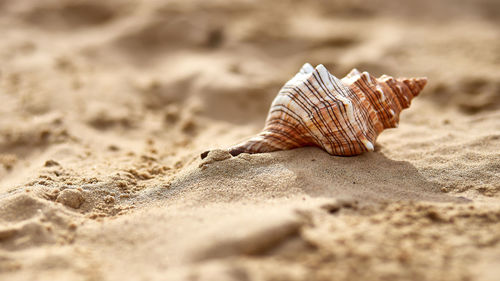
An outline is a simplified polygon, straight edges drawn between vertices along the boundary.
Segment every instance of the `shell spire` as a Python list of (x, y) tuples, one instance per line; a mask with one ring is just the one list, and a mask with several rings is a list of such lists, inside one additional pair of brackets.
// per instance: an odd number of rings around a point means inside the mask
[[(394, 78), (385, 74), (378, 78), (372, 76), (368, 73), (354, 69), (342, 79), (335, 77), (321, 64), (315, 68), (306, 62), (298, 73), (283, 86), (272, 103), (264, 128), (259, 134), (242, 143), (232, 146), (227, 150), (234, 156), (243, 153), (259, 153), (290, 149), (307, 146), (315, 146), (320, 147), (332, 155), (348, 156), (360, 154), (367, 151), (373, 151), (376, 139), (384, 129), (397, 127), (399, 120), (399, 115), (402, 110), (409, 107), (412, 99), (419, 94), (427, 82), (427, 78)], [(201, 157), (204, 158), (209, 152), (204, 152)]]

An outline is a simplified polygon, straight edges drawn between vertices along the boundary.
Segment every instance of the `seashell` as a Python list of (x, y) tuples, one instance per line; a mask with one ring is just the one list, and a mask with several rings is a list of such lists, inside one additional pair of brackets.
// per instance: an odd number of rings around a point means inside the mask
[[(290, 149), (307, 146), (316, 146), (321, 148), (332, 155), (346, 156), (357, 155), (367, 151), (373, 151), (376, 138), (384, 129), (398, 127), (399, 115), (402, 110), (409, 107), (412, 99), (419, 94), (427, 82), (427, 78), (394, 78), (386, 75), (376, 78), (367, 73), (353, 69), (346, 77), (339, 79), (328, 72), (326, 68), (321, 64), (314, 68), (306, 62), (295, 76), (284, 85), (272, 103), (263, 131), (246, 141), (231, 147), (228, 150), (231, 155), (235, 156), (241, 153), (259, 153)], [(204, 152), (201, 157), (204, 158), (209, 152)]]

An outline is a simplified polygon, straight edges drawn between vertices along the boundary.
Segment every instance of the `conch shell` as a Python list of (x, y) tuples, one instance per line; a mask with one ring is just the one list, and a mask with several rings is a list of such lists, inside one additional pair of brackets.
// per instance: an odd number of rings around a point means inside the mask
[[(419, 94), (427, 82), (426, 78), (394, 78), (386, 75), (376, 78), (367, 73), (353, 69), (346, 77), (339, 79), (328, 72), (326, 68), (321, 64), (314, 68), (307, 62), (295, 76), (284, 85), (272, 103), (264, 128), (261, 133), (240, 144), (233, 146), (228, 149), (231, 155), (235, 156), (241, 153), (262, 153), (308, 146), (316, 146), (322, 148), (331, 155), (348, 156), (357, 155), (367, 151), (373, 151), (377, 136), (386, 128), (394, 128), (398, 126), (400, 112), (404, 109), (409, 107), (412, 99)], [(206, 157), (209, 152), (204, 152), (202, 158)]]

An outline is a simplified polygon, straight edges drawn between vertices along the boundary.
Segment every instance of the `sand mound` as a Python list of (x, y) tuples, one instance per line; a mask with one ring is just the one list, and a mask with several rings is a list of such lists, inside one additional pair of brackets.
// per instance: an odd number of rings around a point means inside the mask
[[(498, 279), (500, 174), (500, 101), (498, 5), (495, 1), (411, 1), (402, 6), (400, 1), (200, 1), (42, 1), (0, 1), (0, 143), (0, 276), (7, 280), (351, 280), (492, 280)], [(339, 78), (355, 67), (374, 75), (427, 76), (430, 83), (402, 116), (399, 129), (383, 131), (373, 152), (354, 157), (334, 157), (315, 147), (255, 155), (242, 154), (234, 158), (222, 149), (258, 133), (264, 122), (270, 103), (282, 85), (305, 62), (324, 65)], [(199, 154), (210, 148), (212, 152), (202, 161)]]

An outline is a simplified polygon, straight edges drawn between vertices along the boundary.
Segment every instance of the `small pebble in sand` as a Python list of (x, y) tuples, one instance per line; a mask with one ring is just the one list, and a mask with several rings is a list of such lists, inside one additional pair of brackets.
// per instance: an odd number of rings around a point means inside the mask
[(69, 230), (74, 231), (77, 229), (77, 224), (75, 222), (71, 222), (70, 224), (69, 222), (68, 228)]
[(170, 124), (176, 123), (179, 120), (180, 116), (179, 118), (180, 113), (179, 112), (179, 108), (176, 106), (170, 105), (172, 106), (168, 106), (165, 110), (165, 121)]
[(113, 151), (118, 151), (121, 149), (116, 145), (112, 144), (108, 146), (108, 150)]
[(111, 195), (109, 195), (104, 198), (104, 202), (108, 204), (114, 204), (115, 202), (115, 198)]
[(80, 191), (79, 191), (75, 189), (66, 189), (62, 191), (61, 191), (56, 200), (56, 202), (58, 202), (75, 209), (79, 208), (84, 201), (84, 198)]
[(61, 165), (57, 162), (53, 160), (47, 160), (44, 165), (46, 167), (60, 166)]

